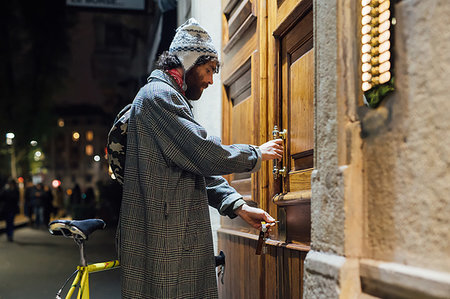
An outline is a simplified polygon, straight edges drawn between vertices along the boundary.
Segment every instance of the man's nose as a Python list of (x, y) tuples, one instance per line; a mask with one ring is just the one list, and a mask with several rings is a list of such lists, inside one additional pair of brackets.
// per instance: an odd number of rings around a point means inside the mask
[(211, 74), (208, 79), (208, 81), (207, 81), (209, 85), (212, 85), (213, 83), (213, 75)]

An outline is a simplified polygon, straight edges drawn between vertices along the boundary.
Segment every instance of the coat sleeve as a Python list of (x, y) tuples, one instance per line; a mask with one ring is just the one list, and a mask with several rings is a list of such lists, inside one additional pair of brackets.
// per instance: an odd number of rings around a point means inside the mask
[(209, 205), (217, 209), (220, 214), (229, 216), (230, 218), (234, 218), (237, 216), (234, 211), (245, 203), (242, 196), (232, 187), (228, 183), (223, 177), (217, 176), (214, 176), (205, 178)]
[(205, 129), (194, 120), (188, 106), (183, 99), (173, 93), (168, 92), (164, 93), (160, 93), (156, 96), (150, 97), (143, 101), (143, 106), (141, 111), (136, 111), (137, 126), (142, 125), (147, 130), (158, 145), (165, 159), (182, 169), (190, 172), (205, 176), (221, 175), (233, 173), (248, 172), (254, 172), (260, 169), (261, 162), (261, 152), (257, 147), (245, 144), (222, 145), (219, 138), (215, 137), (208, 137)]

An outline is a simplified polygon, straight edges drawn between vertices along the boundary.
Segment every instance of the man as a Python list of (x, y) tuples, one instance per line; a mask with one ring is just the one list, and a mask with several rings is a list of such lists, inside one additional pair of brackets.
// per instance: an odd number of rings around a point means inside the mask
[(147, 84), (140, 90), (133, 102), (129, 119), (123, 196), (118, 233), (119, 256), (122, 272), (122, 298), (218, 298), (214, 264), (214, 256), (208, 204), (218, 209), (219, 213), (233, 218), (239, 216), (257, 229), (261, 221), (274, 222), (273, 218), (263, 210), (247, 206), (240, 195), (219, 175), (241, 172), (256, 172), (260, 167), (261, 161), (281, 158), (283, 150), (281, 140), (270, 141), (258, 147), (240, 144), (224, 146), (217, 137), (208, 136), (204, 128), (194, 120), (189, 101), (199, 99), (204, 89), (213, 83), (213, 74), (219, 70), (218, 56), (209, 35), (193, 18), (179, 27), (168, 51), (160, 57), (157, 70), (153, 71)]
[(6, 228), (7, 238), (9, 242), (13, 242), (14, 226), (14, 221), (15, 215), (19, 213), (19, 190), (16, 181), (13, 179), (9, 179), (3, 190), (0, 191), (0, 206), (3, 206), (4, 210), (3, 212), (6, 222)]

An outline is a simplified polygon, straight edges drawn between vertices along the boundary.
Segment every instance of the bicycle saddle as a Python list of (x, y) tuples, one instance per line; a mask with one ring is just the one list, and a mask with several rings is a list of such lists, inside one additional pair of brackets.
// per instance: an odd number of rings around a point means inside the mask
[(74, 237), (83, 239), (87, 240), (89, 235), (93, 232), (99, 229), (104, 229), (106, 226), (105, 222), (101, 219), (88, 219), (84, 220), (57, 220), (50, 222), (48, 226), (49, 232), (53, 235), (63, 235), (67, 237)]

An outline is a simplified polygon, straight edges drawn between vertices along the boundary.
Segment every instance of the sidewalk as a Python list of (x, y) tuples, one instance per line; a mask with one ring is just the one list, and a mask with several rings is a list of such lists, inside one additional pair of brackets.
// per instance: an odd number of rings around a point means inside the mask
[[(17, 214), (19, 215), (16, 215), (14, 222), (16, 228), (20, 227), (25, 226), (28, 224), (29, 218), (22, 214)], [(4, 221), (0, 221), (0, 233), (2, 233), (6, 231), (6, 222)]]

